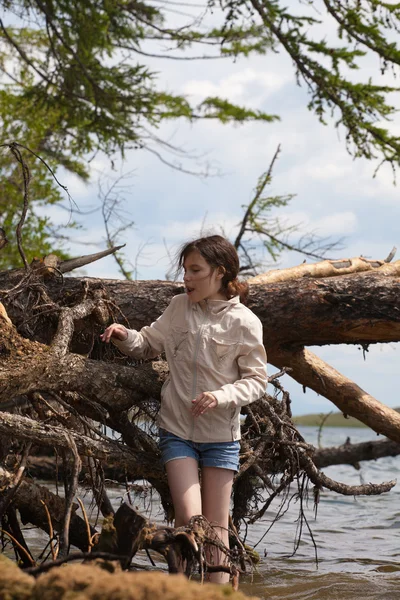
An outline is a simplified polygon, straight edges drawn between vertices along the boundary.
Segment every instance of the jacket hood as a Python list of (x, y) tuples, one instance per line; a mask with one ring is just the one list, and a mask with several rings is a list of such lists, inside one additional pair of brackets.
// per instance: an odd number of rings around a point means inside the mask
[[(200, 302), (204, 302), (208, 310), (212, 314), (221, 314), (240, 302), (240, 296), (235, 296), (229, 300), (221, 300), (217, 299), (213, 300), (205, 300)], [(192, 308), (195, 310), (203, 309), (202, 304), (197, 302), (192, 304)], [(190, 302), (189, 298), (187, 302)]]

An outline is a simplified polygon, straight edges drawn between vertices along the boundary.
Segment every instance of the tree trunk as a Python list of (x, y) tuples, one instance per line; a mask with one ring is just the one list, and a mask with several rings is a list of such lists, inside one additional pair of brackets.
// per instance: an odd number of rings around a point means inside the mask
[[(400, 281), (398, 277), (386, 275), (378, 271), (318, 279), (307, 278), (268, 284), (251, 284), (248, 305), (263, 322), (266, 349), (278, 346), (304, 346), (348, 343), (361, 344), (384, 342), (395, 342), (400, 340)], [(65, 278), (62, 285), (57, 281), (47, 281), (46, 290), (53, 303), (60, 306), (69, 305), (81, 297), (83, 285), (87, 285), (91, 289), (104, 289), (111, 302), (117, 306), (116, 319), (130, 327), (138, 329), (154, 321), (165, 309), (173, 296), (184, 291), (182, 284), (170, 282), (156, 281), (131, 282), (127, 281), (71, 278)], [(15, 303), (11, 299), (3, 301), (8, 315), (20, 332), (24, 331), (27, 305)], [(43, 328), (35, 332), (45, 344), (52, 340), (52, 333), (48, 317), (43, 320)], [(0, 280), (0, 289), (6, 289), (11, 284), (4, 275)], [(85, 330), (82, 323), (80, 334)]]
[[(97, 465), (118, 464), (134, 479), (145, 478), (159, 493), (166, 513), (172, 518), (170, 497), (153, 432), (142, 427), (143, 420), (152, 424), (158, 409), (161, 387), (169, 370), (162, 359), (143, 363), (122, 356), (115, 347), (102, 344), (98, 336), (108, 322), (118, 321), (132, 328), (139, 329), (155, 320), (165, 309), (173, 296), (184, 291), (182, 284), (159, 281), (132, 282), (109, 280), (52, 277), (49, 271), (37, 273), (28, 270), (0, 273), (0, 435), (8, 443), (2, 444), (2, 463), (7, 460), (7, 446), (17, 452), (19, 442), (32, 442), (36, 446), (53, 447), (85, 457)], [(264, 330), (264, 342), (270, 363), (288, 373), (299, 382), (331, 400), (344, 413), (355, 417), (400, 444), (400, 414), (382, 404), (309, 351), (305, 346), (348, 343), (362, 344), (400, 341), (400, 261), (392, 265), (379, 264), (357, 273), (357, 262), (345, 266), (325, 264), (311, 276), (308, 269), (290, 270), (254, 278), (250, 284), (249, 307), (261, 320)], [(391, 446), (348, 448), (341, 447), (330, 457), (322, 451), (315, 452), (301, 437), (290, 421), (290, 402), (275, 376), (270, 379), (283, 400), (267, 396), (247, 408), (241, 470), (234, 483), (235, 514), (243, 518), (252, 510), (250, 523), (262, 516), (275, 496), (286, 488), (300, 472), (308, 477), (316, 488), (326, 487), (344, 494), (375, 494), (392, 489), (394, 482), (356, 486), (343, 485), (328, 478), (318, 468), (336, 460), (357, 464), (361, 460), (398, 451)], [(120, 433), (121, 439), (117, 442), (104, 435), (104, 424)], [(258, 493), (257, 480), (269, 491), (269, 500), (261, 508), (262, 495)], [(71, 490), (77, 485), (81, 459), (75, 461), (75, 473)], [(7, 413), (12, 405), (18, 411), (29, 410), (29, 416)], [(284, 473), (279, 483), (269, 481), (269, 474)], [(29, 507), (21, 501), (18, 506), (25, 520)], [(70, 414), (80, 426), (74, 428)], [(33, 518), (45, 525), (34, 513)], [(93, 490), (102, 487), (93, 483)], [(358, 265), (364, 270), (364, 260)]]
[[(400, 442), (400, 414), (379, 402), (307, 350), (303, 346), (347, 343), (360, 344), (398, 341), (400, 337), (400, 282), (398, 276), (400, 260), (392, 265), (384, 265), (372, 271), (342, 275), (319, 278), (305, 277), (264, 284), (264, 279), (255, 278), (250, 287), (249, 306), (262, 321), (264, 330), (264, 341), (270, 363), (278, 368), (287, 367), (292, 369), (291, 375), (300, 383), (332, 401), (341, 411), (362, 421), (375, 431)], [(109, 280), (65, 278), (62, 284), (57, 280), (46, 281), (46, 293), (56, 308), (77, 303), (82, 297), (84, 288), (97, 292), (102, 289), (109, 300), (108, 306), (119, 307), (113, 318), (132, 328), (138, 329), (156, 319), (164, 310), (174, 295), (183, 292), (182, 284), (158, 281), (133, 282)], [(114, 401), (125, 409), (129, 404), (126, 393), (136, 395), (137, 401), (145, 388), (150, 389), (151, 377), (141, 386), (136, 382), (129, 387), (129, 370), (116, 376), (116, 366), (104, 367), (104, 375), (88, 360), (66, 357), (66, 363), (54, 370), (55, 378), (63, 379), (62, 372), (66, 370), (73, 386), (71, 369), (75, 370), (77, 383), (82, 375), (82, 386), (101, 388), (106, 381), (124, 380), (123, 385), (116, 385)], [(96, 339), (101, 327), (93, 328), (93, 322), (88, 318), (77, 323), (72, 349), (81, 352), (91, 349), (93, 358), (102, 358), (105, 350)], [(28, 335), (30, 324), (26, 322), (27, 305), (20, 301), (14, 303), (11, 296), (4, 303), (10, 318), (20, 331)], [(56, 319), (50, 322), (46, 314), (44, 319), (36, 321), (35, 338), (48, 345), (52, 340), (58, 323)], [(12, 394), (13, 372), (4, 370), (3, 386), (0, 379), (0, 399)], [(8, 277), (3, 273), (0, 279), (0, 289), (10, 287), (15, 281), (15, 274)], [(46, 380), (38, 364), (39, 371), (31, 388), (38, 384), (38, 379)], [(34, 372), (33, 363), (24, 370)], [(93, 377), (96, 369), (99, 377)], [(48, 377), (48, 386), (52, 378)]]

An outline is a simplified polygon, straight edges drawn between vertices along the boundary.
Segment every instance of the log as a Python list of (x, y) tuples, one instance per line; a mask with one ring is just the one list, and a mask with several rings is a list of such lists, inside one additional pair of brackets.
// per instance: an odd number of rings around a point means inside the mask
[(378, 441), (369, 441), (355, 444), (347, 442), (341, 446), (324, 448), (316, 450), (313, 456), (313, 462), (319, 469), (334, 465), (345, 464), (353, 466), (359, 470), (359, 462), (364, 461), (376, 460), (385, 457), (392, 457), (400, 455), (400, 444), (391, 440), (380, 440)]
[[(371, 440), (366, 442), (356, 443), (346, 443), (340, 446), (335, 446), (315, 449), (313, 456), (313, 462), (320, 469), (335, 465), (348, 465), (355, 466), (361, 461), (367, 461), (376, 460), (386, 457), (394, 457), (400, 455), (400, 444), (391, 440), (386, 439), (377, 441)], [(53, 481), (57, 478), (57, 474), (61, 476), (61, 468), (57, 469), (56, 460), (53, 456), (30, 456), (27, 472), (31, 478), (44, 480)], [(106, 478), (123, 483), (132, 478), (132, 474), (124, 469), (117, 463), (113, 463), (109, 457), (108, 464), (103, 465), (104, 474)]]
[[(45, 487), (23, 479), (15, 493), (13, 500), (13, 506), (18, 509), (23, 524), (30, 523), (49, 533), (50, 531), (48, 518), (45, 507), (46, 506), (49, 511), (53, 528), (57, 533), (61, 533), (63, 527), (65, 507), (64, 499), (52, 493)], [(70, 536), (70, 543), (81, 550), (86, 550), (88, 546), (88, 535), (87, 526), (84, 520), (75, 512), (78, 505), (75, 505), (72, 511), (69, 530)], [(5, 469), (0, 466), (0, 480), (1, 488), (6, 488), (13, 480), (13, 475)], [(91, 535), (95, 534), (95, 529), (90, 527)]]
[[(346, 414), (356, 417), (376, 431), (396, 441), (400, 439), (400, 416), (394, 411), (386, 407), (307, 351), (303, 351), (304, 346), (337, 343), (368, 343), (398, 341), (400, 337), (400, 283), (397, 276), (392, 276), (393, 270), (398, 268), (398, 262), (393, 265), (385, 265), (377, 270), (321, 279), (305, 278), (260, 285), (256, 283), (250, 286), (249, 306), (261, 319), (264, 329), (264, 341), (270, 363), (279, 368), (292, 367), (291, 374), (297, 381), (329, 399)], [(49, 295), (56, 304), (62, 304), (64, 295), (78, 297), (83, 283), (96, 291), (101, 285), (113, 303), (118, 306), (123, 316), (122, 321), (129, 327), (140, 328), (157, 318), (166, 307), (173, 295), (182, 292), (182, 286), (176, 283), (155, 281), (137, 282), (127, 282), (104, 280), (66, 279), (61, 290), (58, 281), (48, 281), (47, 288)], [(11, 303), (7, 308), (22, 330), (24, 326), (20, 308)], [(108, 377), (115, 382), (122, 377), (115, 378), (111, 373), (117, 369), (114, 364), (104, 377), (98, 380), (105, 384)], [(122, 391), (117, 386), (115, 402), (125, 409), (124, 400), (117, 397)], [(49, 327), (38, 331), (39, 336), (49, 336)], [(86, 387), (92, 387), (89, 381), (97, 382), (89, 377)], [(86, 360), (87, 368), (91, 368), (90, 361)], [(97, 352), (101, 357), (101, 350), (99, 344)], [(76, 363), (72, 362), (71, 367), (76, 369)], [(129, 378), (128, 373), (124, 379), (126, 383)], [(0, 278), (0, 286), (5, 284)]]
[(353, 382), (307, 349), (302, 349), (293, 351), (278, 349), (274, 349), (272, 355), (274, 364), (278, 367), (291, 367), (291, 376), (304, 386), (309, 387), (319, 394), (324, 396), (334, 403), (345, 415), (351, 416), (364, 423), (374, 431), (387, 437), (396, 442), (400, 443), (400, 413), (388, 407), (374, 398)]
[[(398, 276), (392, 276), (379, 271), (373, 271), (320, 279), (306, 278), (261, 285), (257, 284), (250, 285), (249, 306), (263, 322), (266, 349), (276, 346), (301, 346), (349, 343), (360, 344), (400, 341), (400, 281)], [(182, 284), (162, 281), (140, 281), (136, 282), (82, 278), (65, 278), (62, 287), (59, 282), (51, 280), (46, 283), (46, 289), (49, 296), (56, 305), (63, 306), (66, 298), (80, 298), (83, 284), (94, 290), (101, 287), (120, 311), (117, 319), (130, 327), (138, 329), (154, 321), (165, 309), (173, 296), (184, 291)], [(23, 331), (26, 314), (24, 308), (5, 297), (4, 302), (8, 315), (19, 331)], [(55, 331), (46, 318), (42, 328), (35, 329), (35, 339), (49, 344)], [(0, 277), (0, 290), (7, 287), (5, 279)]]
[[(291, 366), (293, 376), (303, 385), (307, 386), (331, 400), (340, 410), (361, 420), (376, 431), (398, 442), (400, 434), (400, 416), (365, 393), (353, 383), (346, 380), (301, 349), (306, 345), (337, 343), (366, 343), (396, 341), (400, 339), (400, 282), (396, 275), (399, 261), (393, 265), (385, 265), (373, 271), (317, 279), (311, 277), (266, 284), (254, 283), (250, 289), (249, 307), (260, 317), (264, 328), (264, 339), (270, 362), (279, 368)], [(151, 377), (146, 381), (145, 388), (129, 384), (131, 369), (116, 376), (116, 365), (98, 367), (86, 359), (66, 354), (63, 361), (52, 365), (35, 363), (35, 357), (24, 365), (24, 372), (33, 374), (27, 385), (19, 384), (19, 372), (5, 369), (0, 374), (0, 401), (37, 389), (41, 381), (47, 390), (56, 380), (73, 390), (78, 389), (91, 394), (97, 389), (97, 398), (109, 380), (115, 389), (114, 402), (124, 409), (129, 407), (129, 398), (136, 394), (136, 402), (141, 392), (149, 394)], [(123, 316), (122, 320), (129, 326), (139, 328), (157, 318), (168, 304), (172, 296), (182, 292), (182, 285), (170, 282), (127, 282), (84, 279), (65, 279), (62, 286), (58, 280), (47, 281), (46, 292), (55, 306), (64, 306), (66, 298), (81, 298), (83, 286), (85, 299), (89, 289), (96, 295), (101, 287), (113, 304), (117, 305)], [(20, 301), (16, 303), (6, 296), (5, 306), (15, 324), (23, 331), (26, 308)], [(37, 328), (37, 337), (50, 343), (55, 332), (48, 325), (48, 319), (43, 319), (43, 326)], [(0, 279), (0, 289), (10, 283), (4, 273)], [(99, 343), (92, 354), (101, 356), (101, 347)], [(8, 330), (4, 324), (3, 334)]]
[(0, 361), (0, 410), (2, 401), (9, 402), (11, 398), (26, 395), (38, 390), (51, 392), (67, 390), (71, 392), (77, 392), (97, 402), (106, 408), (112, 408), (125, 411), (135, 404), (140, 404), (150, 396), (159, 397), (161, 388), (167, 374), (167, 368), (165, 363), (148, 363), (135, 368), (92, 360), (76, 354), (71, 353), (62, 358), (43, 352), (43, 356), (36, 356), (28, 346), (27, 354), (18, 357), (17, 361), (5, 363)]
[[(164, 479), (161, 464), (153, 461), (151, 457), (143, 453), (138, 454), (134, 453), (125, 445), (115, 441), (101, 438), (93, 439), (78, 432), (67, 430), (75, 443), (81, 455), (96, 458), (104, 462), (109, 461), (122, 467), (126, 466), (132, 476), (136, 478), (145, 477)], [(0, 412), (0, 434), (8, 436), (16, 433), (19, 440), (31, 441), (38, 445), (55, 447), (64, 449), (68, 447), (65, 428), (58, 426), (50, 426), (23, 416)]]
[(394, 248), (387, 259), (383, 260), (371, 260), (361, 256), (348, 259), (328, 260), (324, 260), (317, 263), (309, 264), (304, 263), (300, 265), (281, 270), (271, 270), (266, 273), (257, 275), (248, 280), (249, 284), (254, 285), (261, 285), (305, 278), (319, 278), (336, 277), (351, 274), (375, 270), (386, 275), (400, 276), (400, 260), (388, 265), (398, 248)]

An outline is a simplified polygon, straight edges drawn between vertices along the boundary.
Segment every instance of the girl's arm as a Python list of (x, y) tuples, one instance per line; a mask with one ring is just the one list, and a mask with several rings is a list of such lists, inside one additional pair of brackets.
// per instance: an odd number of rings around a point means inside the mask
[(240, 355), (237, 360), (240, 375), (240, 379), (232, 383), (223, 385), (217, 390), (211, 392), (215, 397), (218, 404), (218, 408), (227, 408), (247, 405), (263, 396), (266, 390), (267, 384), (267, 358), (265, 349), (263, 343), (263, 338), (262, 325), (259, 319), (255, 319), (250, 329), (246, 329), (245, 341), (242, 346)]
[(111, 337), (111, 341), (125, 354), (138, 359), (144, 359), (155, 358), (164, 350), (165, 338), (169, 329), (173, 308), (173, 304), (176, 297), (174, 297), (167, 308), (158, 319), (149, 326), (143, 327), (140, 331), (124, 328), (127, 334), (126, 340), (121, 340), (115, 337)]

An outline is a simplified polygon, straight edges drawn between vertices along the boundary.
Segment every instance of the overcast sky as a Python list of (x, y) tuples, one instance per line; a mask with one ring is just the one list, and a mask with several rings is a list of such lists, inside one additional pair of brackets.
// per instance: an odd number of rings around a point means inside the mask
[[(335, 129), (331, 119), (329, 126), (323, 126), (307, 109), (308, 97), (305, 89), (296, 85), (291, 61), (280, 53), (246, 59), (183, 63), (170, 60), (149, 60), (149, 65), (159, 73), (160, 83), (172, 92), (184, 94), (197, 103), (207, 95), (218, 95), (236, 103), (279, 115), (281, 120), (274, 123), (256, 123), (239, 126), (225, 125), (210, 121), (191, 124), (180, 121), (163, 125), (157, 133), (160, 137), (200, 158), (184, 161), (185, 168), (202, 170), (207, 162), (213, 171), (219, 171), (220, 175), (206, 179), (180, 173), (163, 164), (154, 154), (141, 150), (128, 151), (124, 160), (116, 157), (114, 172), (107, 158), (97, 156), (92, 162), (92, 182), (88, 186), (69, 174), (63, 180), (82, 212), (99, 204), (97, 179), (102, 178), (104, 190), (112, 179), (122, 174), (128, 175), (123, 181), (126, 210), (136, 225), (119, 240), (126, 243), (126, 255), (137, 269), (137, 279), (164, 279), (170, 267), (167, 249), (173, 254), (181, 243), (199, 234), (200, 230), (219, 232), (222, 228), (232, 240), (243, 213), (242, 206), (250, 201), (258, 176), (267, 169), (277, 146), (281, 144), (281, 155), (275, 167), (271, 195), (297, 194), (288, 207), (276, 213), (291, 223), (301, 223), (303, 228), (316, 230), (321, 236), (345, 237), (343, 250), (331, 253), (331, 257), (341, 258), (362, 255), (383, 260), (393, 247), (400, 245), (399, 225), (400, 217), (399, 190), (393, 184), (393, 173), (385, 166), (373, 177), (376, 164), (359, 159), (354, 161), (344, 146), (345, 131)], [(393, 344), (371, 348), (364, 361), (362, 351), (357, 347), (334, 346), (315, 350), (319, 355), (378, 399), (390, 406), (400, 406), (397, 392), (400, 381), (399, 347)], [(75, 234), (77, 241), (93, 242), (93, 246), (72, 245), (71, 252), (78, 255), (104, 248), (104, 227), (99, 212), (80, 218), (85, 230)], [(331, 403), (309, 391), (304, 395), (301, 388), (286, 376), (281, 382), (291, 391), (294, 413), (326, 412), (335, 408)], [(109, 278), (121, 278), (116, 263), (109, 257), (87, 268), (86, 275)], [(282, 268), (302, 263), (303, 256), (285, 252), (274, 268)], [(368, 56), (358, 76), (379, 75), (377, 61)], [(63, 210), (54, 208), (51, 214), (58, 223), (66, 223), (68, 218)], [(332, 25), (327, 23), (320, 28), (326, 37), (332, 36)], [(400, 120), (389, 126), (400, 135)], [(400, 107), (399, 97), (390, 99)], [(178, 159), (165, 153), (166, 158), (173, 161)], [(184, 19), (177, 15), (170, 15), (174, 19)]]

